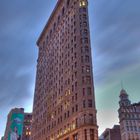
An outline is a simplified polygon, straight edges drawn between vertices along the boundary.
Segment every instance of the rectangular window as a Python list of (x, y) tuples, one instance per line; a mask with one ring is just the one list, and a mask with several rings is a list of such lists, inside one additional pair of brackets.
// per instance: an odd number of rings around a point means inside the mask
[(74, 113), (74, 107), (72, 107), (72, 113)]
[(85, 140), (87, 140), (87, 130), (86, 129), (84, 130), (85, 136)]
[(83, 88), (83, 96), (85, 96), (85, 88)]
[(88, 107), (92, 107), (92, 100), (88, 100)]
[(75, 99), (77, 102), (77, 92), (75, 95)]
[(86, 83), (89, 84), (91, 83), (91, 77), (90, 76), (86, 76)]
[(82, 66), (82, 73), (84, 73), (84, 66)]
[(68, 118), (70, 114), (69, 115), (69, 110), (67, 113)]
[(87, 87), (87, 95), (91, 95), (92, 94), (91, 89), (91, 87)]
[(75, 62), (75, 69), (77, 66), (77, 62)]
[(72, 96), (72, 104), (74, 101), (74, 96)]
[(74, 53), (74, 57), (77, 58), (77, 53)]
[(74, 38), (74, 41), (76, 41), (76, 35)]
[(86, 29), (84, 29), (84, 33), (87, 34), (88, 32), (88, 30)]
[(89, 53), (89, 47), (87, 46), (85, 46), (85, 52), (88, 53)]
[(67, 8), (69, 6), (70, 2), (70, 0), (67, 0)]
[(78, 105), (76, 105), (75, 107), (76, 109), (76, 113), (78, 110)]
[(77, 72), (75, 72), (75, 78), (77, 78)]
[(84, 125), (86, 122), (86, 114), (84, 114)]
[(90, 140), (94, 140), (94, 129), (90, 129)]
[(93, 124), (93, 114), (89, 114), (89, 120), (90, 124)]
[(64, 117), (65, 120), (67, 116), (65, 112)]
[(65, 8), (63, 6), (62, 12), (62, 16), (63, 16), (65, 12)]
[(75, 83), (75, 88), (76, 90), (78, 85), (76, 81)]
[(81, 57), (81, 61), (83, 64), (84, 60), (83, 56), (81, 56)]
[(74, 90), (74, 85), (72, 85), (72, 93)]
[(76, 118), (75, 121), (76, 129), (78, 126), (78, 118)]
[(89, 73), (90, 73), (90, 66), (86, 66), (86, 72)]
[(83, 108), (87, 107), (86, 106), (86, 102), (87, 101), (83, 100)]
[(87, 62), (88, 64), (89, 60), (89, 56), (87, 54), (85, 57), (85, 62)]
[(85, 82), (85, 77), (83, 75), (82, 80), (83, 85)]

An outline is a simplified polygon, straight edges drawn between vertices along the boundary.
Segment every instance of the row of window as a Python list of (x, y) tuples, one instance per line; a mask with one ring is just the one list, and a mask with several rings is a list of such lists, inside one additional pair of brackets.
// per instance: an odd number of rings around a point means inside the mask
[(139, 133), (127, 133), (129, 134), (124, 134), (122, 137), (123, 140), (139, 140), (139, 136), (140, 138)]
[[(58, 101), (55, 101), (58, 99), (57, 96), (55, 97), (54, 95), (53, 98), (49, 99), (47, 100), (49, 100), (46, 105), (47, 106), (48, 104), (49, 106), (48, 105), (47, 110), (51, 110), (49, 109), (53, 107), (54, 109), (54, 107), (59, 105), (57, 104), (62, 102), (65, 95), (63, 96), (61, 96), (61, 99), (60, 97)], [(92, 95), (91, 87), (86, 87), (88, 88), (83, 88), (83, 96)], [(69, 106), (73, 103), (77, 101), (78, 97), (77, 98), (77, 93), (74, 94), (76, 95), (71, 96), (71, 100), (68, 100), (69, 104)], [(59, 107), (58, 110), (58, 114), (57, 113), (55, 110), (55, 116), (58, 115), (62, 112), (63, 111), (63, 107), (66, 107), (61, 105), (60, 109)], [(90, 103), (88, 103), (88, 107), (92, 107), (92, 105), (90, 104), (93, 104), (89, 102), (93, 102), (91, 101), (87, 101)], [(49, 105), (49, 102), (52, 102), (54, 103), (52, 103)], [(86, 102), (84, 107), (85, 109), (86, 106)], [(72, 88), (74, 88), (73, 85)]]
[[(77, 80), (77, 72), (75, 72), (74, 75), (71, 75), (71, 78), (66, 79), (65, 77), (66, 80), (64, 82), (64, 78), (62, 76), (61, 79), (57, 82), (59, 83), (54, 83), (58, 81), (57, 80), (56, 78), (53, 83), (53, 81), (49, 81), (48, 79), (48, 84), (46, 83), (48, 85), (50, 84), (51, 87), (52, 85), (53, 89), (54, 89), (59, 92), (58, 93), (59, 96), (61, 92), (62, 94), (64, 90), (64, 86), (63, 85), (67, 86), (70, 85), (71, 85), (72, 89), (71, 87), (72, 92), (76, 91), (76, 90), (78, 86), (78, 84), (76, 80)], [(82, 76), (82, 83), (85, 84), (91, 84), (91, 79), (92, 81), (91, 76), (87, 76), (89, 75), (85, 76)], [(85, 72), (90, 74), (90, 66), (85, 66), (87, 67), (82, 66), (82, 73), (86, 73)], [(47, 89), (46, 94), (48, 91)], [(41, 87), (40, 89), (42, 89)]]
[[(87, 96), (87, 95), (92, 95), (91, 87), (83, 88), (83, 91), (82, 92), (83, 92), (83, 96), (85, 96), (86, 95)], [(53, 98), (49, 99), (50, 102), (55, 102), (52, 104), (53, 105), (53, 107), (56, 106), (58, 103), (56, 102), (56, 99), (57, 99), (57, 95), (55, 94), (56, 96), (53, 96)], [(77, 101), (77, 93), (75, 93), (75, 98), (74, 98), (74, 96), (71, 97), (71, 103), (73, 103), (74, 101), (76, 102)], [(77, 89), (77, 82), (75, 82), (75, 86), (74, 85), (72, 85), (72, 90), (71, 91), (74, 92), (74, 90), (76, 90)], [(63, 97), (62, 95), (61, 98)], [(74, 100), (74, 99), (76, 99)], [(48, 109), (49, 110), (49, 108)], [(65, 96), (65, 95), (64, 96)], [(62, 100), (62, 99), (61, 99)], [(55, 101), (54, 101), (55, 100)], [(49, 103), (48, 103), (49, 104)]]
[(126, 126), (127, 131), (133, 131), (140, 132), (140, 127), (134, 126)]
[[(57, 120), (57, 123), (56, 120), (54, 121), (53, 120), (55, 119), (55, 116), (59, 116), (55, 113), (57, 112), (55, 110), (54, 115), (53, 113), (50, 117), (50, 114), (47, 118), (47, 122), (45, 123), (49, 123), (49, 122), (53, 121), (52, 123), (51, 127), (49, 124), (48, 128), (48, 132), (49, 131), (55, 127), (57, 125), (55, 124), (60, 125), (58, 124), (64, 122), (62, 121), (70, 117), (70, 115), (71, 115), (76, 112), (78, 112), (78, 105), (76, 105), (72, 107), (71, 110), (71, 114), (69, 110), (68, 111), (64, 113), (64, 116), (60, 116)], [(88, 107), (92, 107), (93, 105), (92, 100), (87, 100), (87, 106), (86, 104), (86, 100), (84, 100), (83, 103), (83, 108)], [(60, 106), (62, 107), (58, 109), (58, 113), (60, 114), (62, 112), (62, 108), (64, 107)], [(92, 119), (93, 119), (93, 115), (91, 114), (89, 118), (91, 118), (90, 120), (94, 121)], [(84, 121), (85, 123), (85, 119), (84, 117)], [(48, 112), (47, 115), (49, 112), (48, 110)], [(85, 115), (86, 117), (86, 114)]]
[(140, 120), (126, 120), (126, 125), (132, 125), (130, 126), (135, 125), (136, 125), (136, 124), (140, 126)]
[(140, 109), (136, 106), (131, 106), (127, 108), (121, 108), (121, 111), (127, 113), (139, 113), (140, 111)]
[[(88, 137), (87, 131), (87, 129), (84, 129), (84, 134), (85, 140), (87, 140), (89, 136), (89, 138), (90, 140), (94, 140), (94, 129), (90, 129), (90, 134)], [(77, 133), (73, 135), (73, 140), (78, 140), (78, 133)], [(70, 138), (65, 138), (67, 139), (63, 139), (66, 140), (70, 140)]]
[(119, 114), (121, 115), (125, 117), (125, 118), (132, 119), (140, 119), (140, 114), (133, 114), (135, 113), (131, 114), (129, 113), (125, 113), (123, 114)]
[(94, 107), (93, 106), (93, 102), (90, 98), (89, 100), (85, 101), (87, 100), (83, 100), (83, 108), (89, 107), (90, 108)]
[[(92, 95), (91, 87), (86, 87), (88, 88), (83, 88), (82, 90), (83, 94), (82, 92), (83, 96)], [(53, 107), (58, 104), (57, 103), (56, 101), (53, 101), (57, 99), (57, 92), (54, 97), (54, 94), (51, 99), (49, 99), (50, 102), (54, 102), (54, 106)], [(74, 97), (74, 94), (71, 98), (71, 103), (78, 101), (77, 100), (77, 94), (76, 92)], [(74, 90), (74, 86), (72, 86), (72, 92)], [(75, 83), (76, 85), (75, 86), (77, 87), (77, 82)], [(62, 98), (62, 96), (60, 97)], [(64, 96), (65, 96), (65, 95), (64, 94)], [(61, 100), (62, 100), (63, 99), (61, 99)], [(46, 106), (47, 106), (47, 105), (46, 104)], [(49, 108), (48, 109), (49, 111)]]

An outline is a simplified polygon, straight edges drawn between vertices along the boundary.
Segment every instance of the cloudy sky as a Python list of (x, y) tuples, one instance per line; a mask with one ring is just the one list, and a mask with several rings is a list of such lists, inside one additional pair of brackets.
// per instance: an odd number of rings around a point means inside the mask
[[(118, 116), (117, 111), (119, 98), (118, 98), (121, 87), (121, 81), (123, 81), (123, 86), (129, 94), (132, 102), (140, 102), (140, 28), (140, 0), (89, 0), (89, 10), (91, 34), (92, 51), (94, 67), (94, 77), (96, 93), (96, 102), (98, 113), (99, 134), (107, 127), (111, 127), (118, 122)], [(37, 53), (36, 41), (56, 3), (56, 0), (0, 0), (0, 138), (4, 133), (6, 123), (7, 115), (11, 108), (16, 107), (24, 107), (26, 111), (32, 111), (32, 103), (33, 99), (35, 78)]]

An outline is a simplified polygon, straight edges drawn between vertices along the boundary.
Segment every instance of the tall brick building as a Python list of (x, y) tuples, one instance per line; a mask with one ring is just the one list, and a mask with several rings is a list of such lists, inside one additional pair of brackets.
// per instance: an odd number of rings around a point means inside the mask
[(57, 4), (50, 17), (37, 42), (38, 47), (39, 51), (37, 63), (37, 67), (36, 80), (34, 101), (33, 110), (33, 115), (32, 136), (31, 140), (98, 140), (98, 128), (96, 118), (96, 112), (94, 92), (94, 87), (92, 69), (92, 60), (91, 56), (90, 35), (89, 27), (88, 10), (88, 0), (58, 0)]

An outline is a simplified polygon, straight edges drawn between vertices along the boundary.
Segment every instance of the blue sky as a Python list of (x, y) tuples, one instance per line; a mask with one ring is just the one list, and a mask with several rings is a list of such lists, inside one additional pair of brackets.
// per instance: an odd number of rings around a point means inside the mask
[[(118, 115), (117, 113), (119, 97), (119, 93), (121, 89), (121, 81), (123, 81), (124, 87), (130, 96), (132, 102), (140, 102), (140, 27), (140, 7), (139, 9), (140, 1), (138, 0), (129, 0), (125, 1), (121, 0), (89, 0), (89, 8), (91, 40), (93, 59), (93, 67), (96, 96), (96, 104), (98, 112), (98, 116), (99, 134), (107, 127), (111, 127), (118, 122)], [(6, 123), (7, 115), (11, 108), (16, 107), (24, 107), (26, 111), (32, 111), (32, 106), (34, 90), (37, 54), (36, 42), (44, 26), (56, 3), (56, 0), (26, 0), (22, 1), (16, 0), (11, 1), (5, 0), (0, 0), (0, 138), (4, 133)]]

